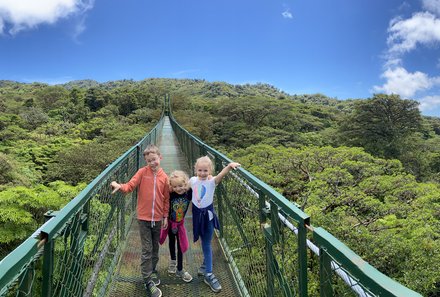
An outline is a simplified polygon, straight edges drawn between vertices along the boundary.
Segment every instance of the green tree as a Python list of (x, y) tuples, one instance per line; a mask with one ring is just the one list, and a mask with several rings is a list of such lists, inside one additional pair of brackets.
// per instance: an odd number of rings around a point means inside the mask
[(402, 99), (397, 95), (375, 94), (371, 99), (358, 101), (354, 106), (354, 111), (345, 118), (341, 125), (341, 131), (347, 144), (351, 145), (364, 147), (366, 151), (378, 156), (389, 158), (398, 158), (405, 149), (404, 145), (406, 139), (421, 129), (421, 117), (417, 102), (413, 100)]
[(83, 92), (79, 89), (75, 87), (76, 88), (71, 89), (69, 94), (70, 100), (74, 105), (83, 105), (84, 103), (84, 96)]
[(96, 111), (103, 107), (107, 104), (109, 98), (107, 92), (99, 88), (91, 88), (87, 90), (85, 97), (85, 104), (89, 107), (92, 112)]
[(38, 226), (44, 223), (44, 213), (49, 210), (58, 210), (79, 193), (84, 186), (84, 183), (75, 187), (69, 186), (62, 182), (51, 183), (47, 186), (40, 185), (33, 188), (24, 187), (20, 186), (16, 187), (12, 187), (0, 192), (0, 259), (4, 256), (19, 244), (19, 242), (30, 236)]
[(43, 124), (48, 122), (49, 121), (49, 117), (48, 116), (41, 108), (29, 107), (20, 114), (24, 122), (24, 124), (23, 128), (25, 128), (29, 130), (34, 129)]
[(139, 105), (137, 101), (137, 99), (133, 93), (126, 92), (121, 94), (120, 94), (113, 100), (117, 102), (116, 103), (119, 109), (119, 113), (124, 116), (128, 116), (129, 115), (137, 109), (138, 109)]
[(68, 91), (64, 88), (60, 86), (46, 86), (34, 92), (35, 93), (36, 101), (39, 107), (46, 111), (54, 108), (59, 107), (64, 105), (68, 98)]
[(67, 147), (61, 151), (57, 155), (54, 159), (54, 161), (48, 165), (47, 176), (48, 181), (62, 180), (74, 185), (84, 181), (89, 182), (93, 180), (115, 157), (109, 152), (112, 152), (111, 148), (107, 145), (99, 144), (95, 142), (91, 142), (84, 145), (78, 145), (71, 147)]
[(11, 182), (14, 180), (13, 171), (13, 166), (7, 155), (0, 153), (0, 185), (6, 184)]
[(248, 170), (280, 191), (283, 195), (299, 204), (311, 216), (314, 226), (324, 227), (367, 261), (384, 273), (425, 296), (437, 296), (439, 291), (440, 273), (434, 263), (440, 262), (440, 219), (438, 215), (440, 210), (440, 189), (438, 185), (417, 182), (414, 176), (407, 174), (399, 161), (381, 159), (364, 152), (362, 148), (351, 148), (311, 147), (296, 149), (281, 147), (272, 147), (268, 145), (258, 145), (234, 151), (232, 157), (241, 163)]

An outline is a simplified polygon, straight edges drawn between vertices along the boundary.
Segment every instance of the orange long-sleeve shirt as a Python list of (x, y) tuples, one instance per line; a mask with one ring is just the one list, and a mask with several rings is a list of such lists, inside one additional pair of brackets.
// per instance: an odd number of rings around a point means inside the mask
[(168, 216), (169, 208), (169, 190), (168, 177), (161, 167), (155, 174), (149, 166), (145, 166), (137, 171), (135, 175), (130, 180), (128, 183), (122, 184), (120, 190), (125, 193), (133, 191), (138, 186), (137, 216), (139, 220), (154, 221), (161, 221), (163, 218)]

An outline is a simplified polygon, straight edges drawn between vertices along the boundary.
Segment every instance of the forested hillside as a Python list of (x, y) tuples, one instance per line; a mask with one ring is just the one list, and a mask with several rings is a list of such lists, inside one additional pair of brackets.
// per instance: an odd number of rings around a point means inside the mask
[(422, 117), (414, 100), (401, 100), (398, 96), (376, 95), (371, 98), (362, 100), (339, 101), (320, 95), (298, 96), (250, 96), (234, 97), (222, 96), (214, 99), (176, 95), (173, 105), (174, 115), (181, 124), (204, 141), (224, 152), (258, 177), (271, 185), (290, 200), (295, 202), (311, 216), (313, 225), (324, 227), (382, 272), (426, 296), (440, 296), (440, 272), (438, 268), (440, 261), (440, 148), (439, 119)]
[(89, 182), (99, 174), (105, 167), (138, 141), (155, 125), (161, 114), (164, 89), (158, 86), (147, 84), (137, 84), (128, 81), (114, 82), (103, 84), (91, 81), (72, 82), (65, 85), (53, 86), (38, 83), (24, 84), (0, 80), (0, 259), (30, 235), (44, 220), (43, 214), (49, 209), (58, 210), (71, 199)]
[(440, 162), (440, 119), (421, 116), (415, 101), (379, 94), (367, 99), (338, 100), (321, 94), (289, 95), (267, 84), (237, 85), (199, 80), (150, 79), (142, 81), (125, 80), (103, 83), (87, 80), (52, 86), (37, 83), (25, 84), (0, 80), (0, 253), (6, 254), (43, 222), (43, 214), (48, 209), (57, 209), (66, 203), (112, 161), (149, 131), (160, 117), (164, 95), (171, 94), (173, 114), (184, 127), (210, 145), (222, 151), (291, 200), (299, 204), (312, 218), (312, 224), (326, 228), (381, 271), (426, 296), (440, 296)]

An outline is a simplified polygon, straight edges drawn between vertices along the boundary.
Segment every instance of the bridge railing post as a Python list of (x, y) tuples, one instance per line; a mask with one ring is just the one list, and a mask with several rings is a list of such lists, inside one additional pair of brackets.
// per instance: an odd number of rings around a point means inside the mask
[(299, 267), (299, 292), (301, 297), (307, 297), (308, 293), (307, 282), (308, 284), (307, 269), (307, 230), (305, 226), (305, 222), (300, 222), (298, 226), (298, 245)]
[(269, 210), (267, 206), (266, 205), (266, 199), (264, 194), (262, 190), (257, 189), (258, 196), (259, 202), (259, 217), (260, 223), (261, 225), (265, 223)]
[[(42, 274), (43, 276), (42, 281), (42, 296), (52, 296), (53, 271), (54, 265), (54, 244), (53, 240), (50, 240), (45, 243), (43, 253), (43, 261)], [(52, 217), (56, 216), (57, 212), (49, 211), (44, 214), (45, 222), (49, 221)]]

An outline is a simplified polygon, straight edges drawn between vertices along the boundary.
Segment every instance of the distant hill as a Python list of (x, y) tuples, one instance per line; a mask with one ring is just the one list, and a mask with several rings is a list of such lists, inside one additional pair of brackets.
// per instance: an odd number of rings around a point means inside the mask
[(231, 84), (224, 82), (211, 82), (201, 79), (178, 79), (156, 78), (149, 78), (144, 80), (136, 81), (129, 79), (110, 81), (102, 83), (89, 79), (73, 81), (60, 85), (69, 90), (73, 88), (87, 88), (99, 87), (105, 89), (111, 89), (123, 87), (140, 87), (161, 88), (166, 92), (184, 94), (194, 96), (202, 96), (206, 98), (228, 97), (230, 98), (246, 96), (250, 97), (255, 96), (259, 96), (271, 98), (286, 99), (290, 99), (304, 103), (315, 103), (323, 105), (334, 106), (343, 101), (320, 94), (291, 95), (267, 83), (243, 84)]

